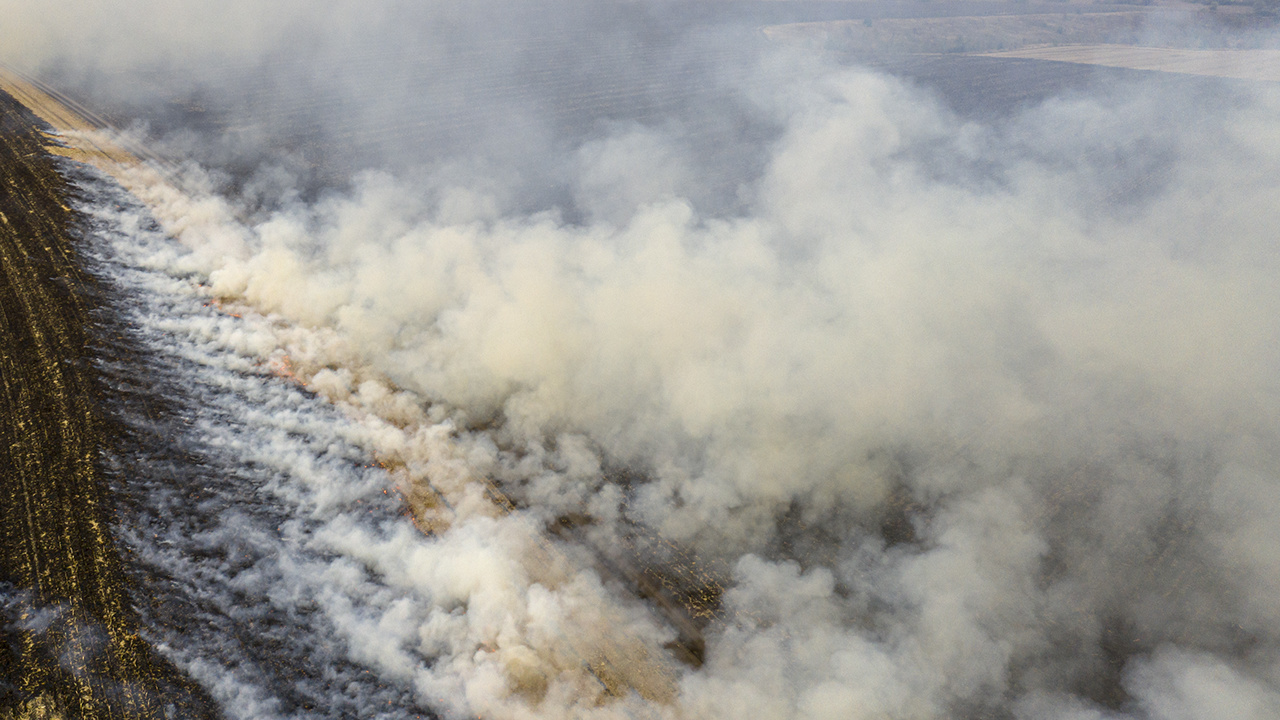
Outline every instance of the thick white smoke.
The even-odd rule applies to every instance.
[[[336,521],[318,542],[364,564],[407,597],[372,618],[344,609],[341,590],[327,610],[346,635],[352,658],[417,689],[422,702],[459,716],[516,717],[942,718],[1268,718],[1280,712],[1277,392],[1280,388],[1280,255],[1280,98],[1268,87],[1197,89],[1193,96],[1133,85],[1052,100],[993,127],[962,121],[909,85],[868,71],[809,68],[784,91],[755,93],[785,127],[742,214],[699,215],[681,193],[695,178],[679,164],[681,137],[629,128],[579,150],[577,195],[595,221],[571,225],[552,212],[510,215],[484,186],[421,187],[385,174],[366,174],[352,193],[289,209],[253,226],[238,224],[230,202],[139,177],[133,188],[184,248],[152,262],[201,281],[210,295],[281,320],[255,352],[287,360],[309,387],[363,417],[362,443],[392,468],[429,538],[406,526],[388,536]],[[671,577],[692,558],[724,590],[706,634],[705,665],[678,666],[661,646],[673,638],[601,567],[630,559]],[[553,540],[544,528],[567,516],[586,518],[572,541]]]

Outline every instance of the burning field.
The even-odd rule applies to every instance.
[[[1204,70],[1275,46],[1268,21],[1204,30],[1208,11],[1102,5],[1076,28],[1123,16],[1125,33],[1229,43],[1231,48],[1052,47],[979,55],[851,50],[803,41],[822,28],[1037,27],[1049,9],[1017,3],[516,3],[229,6],[215,14],[186,5],[152,22],[144,0],[121,0],[71,26],[46,11],[5,5],[6,70],[0,216],[4,373],[0,717],[892,719],[1143,720],[1280,715],[1280,289],[1280,90],[1254,73]]]

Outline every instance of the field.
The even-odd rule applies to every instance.
[[[939,12],[928,15],[896,15],[776,24],[766,27],[763,32],[775,42],[825,49],[864,60],[889,55],[928,53],[1008,53],[1019,58],[1033,56],[1012,54],[1023,49],[1070,45],[1130,45],[1251,49],[1259,37],[1250,31],[1271,26],[1275,19],[1242,5],[1206,5],[1178,2],[1162,2],[1127,5],[1061,2],[1045,4],[1020,4],[1002,10]]]
[[[889,18],[872,20],[790,24],[765,28],[766,35],[775,41],[820,47],[866,57],[886,54],[983,52],[1035,45],[1107,41],[1122,42],[1136,38],[1148,13],[1139,11],[1033,14],[989,17]]]
[[[185,680],[141,640],[123,582],[123,566],[109,531],[113,507],[99,460],[112,429],[100,412],[101,387],[89,369],[95,341],[90,329],[96,286],[77,262],[74,235],[77,219],[64,200],[68,187],[46,146],[49,142],[38,119],[7,94],[0,92],[0,180],[6,188],[0,207],[0,373],[0,539],[0,577],[6,596],[3,609],[20,631],[0,646],[0,670],[17,685],[0,684],[0,707],[17,708],[19,716],[50,717],[56,707],[76,718],[164,718],[166,704],[198,717],[204,714]]]
[[[1191,49],[1111,45],[1070,45],[1058,47],[1035,47],[987,54],[988,57],[1021,58],[1111,67],[1259,81],[1280,82],[1280,51],[1260,49],[1249,50],[1229,49]]]
[[[216,454],[209,428],[238,427],[210,387],[265,385],[297,407],[317,399],[292,386],[299,378],[259,366],[226,379],[187,356],[131,359],[125,316],[105,304],[76,249],[78,222],[66,194],[93,192],[73,179],[90,171],[54,156],[81,161],[129,182],[121,167],[153,151],[91,132],[105,123],[78,104],[16,74],[0,73],[0,176],[7,190],[0,208],[0,434],[0,538],[0,581],[10,625],[23,629],[0,646],[0,670],[16,684],[0,684],[0,720],[68,714],[89,718],[163,717],[176,697],[188,716],[202,716],[209,701],[141,639],[138,631],[195,645],[240,684],[268,689],[282,713],[331,707],[335,717],[382,700],[408,703],[403,686],[367,679],[368,670],[335,653],[323,633],[313,636],[314,604],[275,605],[241,581],[254,562],[269,570],[287,545],[251,544],[245,526],[275,540],[290,517],[260,491],[277,480],[268,462]],[[715,40],[665,44],[660,40],[579,52],[589,37],[563,33],[403,54],[367,47],[315,64],[307,57],[275,57],[260,65],[206,68],[213,79],[163,98],[111,105],[87,83],[67,90],[120,125],[145,120],[156,153],[201,161],[234,192],[261,181],[262,148],[269,148],[307,193],[331,192],[369,166],[394,171],[433,161],[463,147],[482,147],[494,166],[527,173],[538,194],[519,199],[534,209],[563,208],[567,225],[578,221],[561,185],[566,166],[595,138],[672,127],[705,182],[689,192],[690,203],[727,216],[780,129],[740,100],[762,78],[751,71],[757,49]],[[822,48],[836,59],[880,68],[935,93],[959,115],[994,122],[1050,96],[1112,77],[1209,84],[1193,75],[1280,81],[1280,50],[1182,50],[1134,46],[1153,10],[1121,5],[917,2],[892,5],[887,15],[871,4],[827,3],[848,12],[840,19],[787,18],[749,34],[757,42]],[[703,664],[708,622],[720,622],[721,577],[675,546],[637,526],[619,547],[592,546],[590,516],[563,513],[546,527],[553,541],[588,550],[600,577],[644,601],[677,636],[656,660],[618,640],[569,653],[615,698],[631,693],[664,703],[676,693],[676,674]],[[218,306],[218,300],[189,311],[210,326],[240,316]],[[204,544],[227,516],[243,522],[225,545]],[[117,542],[174,562],[132,563],[117,552]],[[484,481],[497,515],[512,508],[496,482]],[[226,405],[257,412],[259,397],[228,392]],[[519,684],[532,698],[547,688],[532,670]],[[119,210],[127,201],[100,189],[99,206]],[[533,565],[568,564],[549,549]],[[425,514],[410,491],[403,498],[420,522]],[[404,512],[393,492],[379,511]],[[156,72],[154,87],[183,87]],[[103,471],[103,456],[118,460],[115,475]],[[190,427],[205,412],[218,421]],[[166,540],[150,531],[174,527]]]

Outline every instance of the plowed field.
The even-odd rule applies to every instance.
[[[89,358],[93,341],[90,324],[96,285],[77,265],[73,238],[77,219],[65,200],[68,191],[39,120],[10,95],[0,91],[0,352],[0,574],[0,595],[8,631],[0,650],[0,717],[144,718],[209,716],[185,679],[153,652],[139,636],[124,583],[122,562],[109,531],[112,505],[100,466],[101,451],[111,428],[98,409],[100,393]]]

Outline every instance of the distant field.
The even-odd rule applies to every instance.
[[[1172,46],[1233,48],[1246,47],[1257,38],[1251,31],[1274,24],[1274,19],[1257,13],[1245,5],[1213,7],[1175,2],[1153,2],[1145,6],[1066,3],[1022,5],[1019,11],[996,13],[947,13],[776,24],[764,28],[764,34],[772,41],[818,48],[865,57],[925,53],[987,53],[1013,50],[1030,46],[1160,44]]]
[[[996,16],[901,18],[795,23],[766,27],[764,32],[771,40],[869,56],[891,53],[932,53],[987,52],[1036,45],[1071,43],[1125,42],[1136,38],[1147,12],[1140,11],[1078,13],[1068,12]]]
[[[1170,72],[1206,76],[1280,82],[1280,50],[1188,49],[1115,45],[1071,45],[1055,47],[1036,47],[984,54],[989,57],[1034,59],[1131,69]]]

